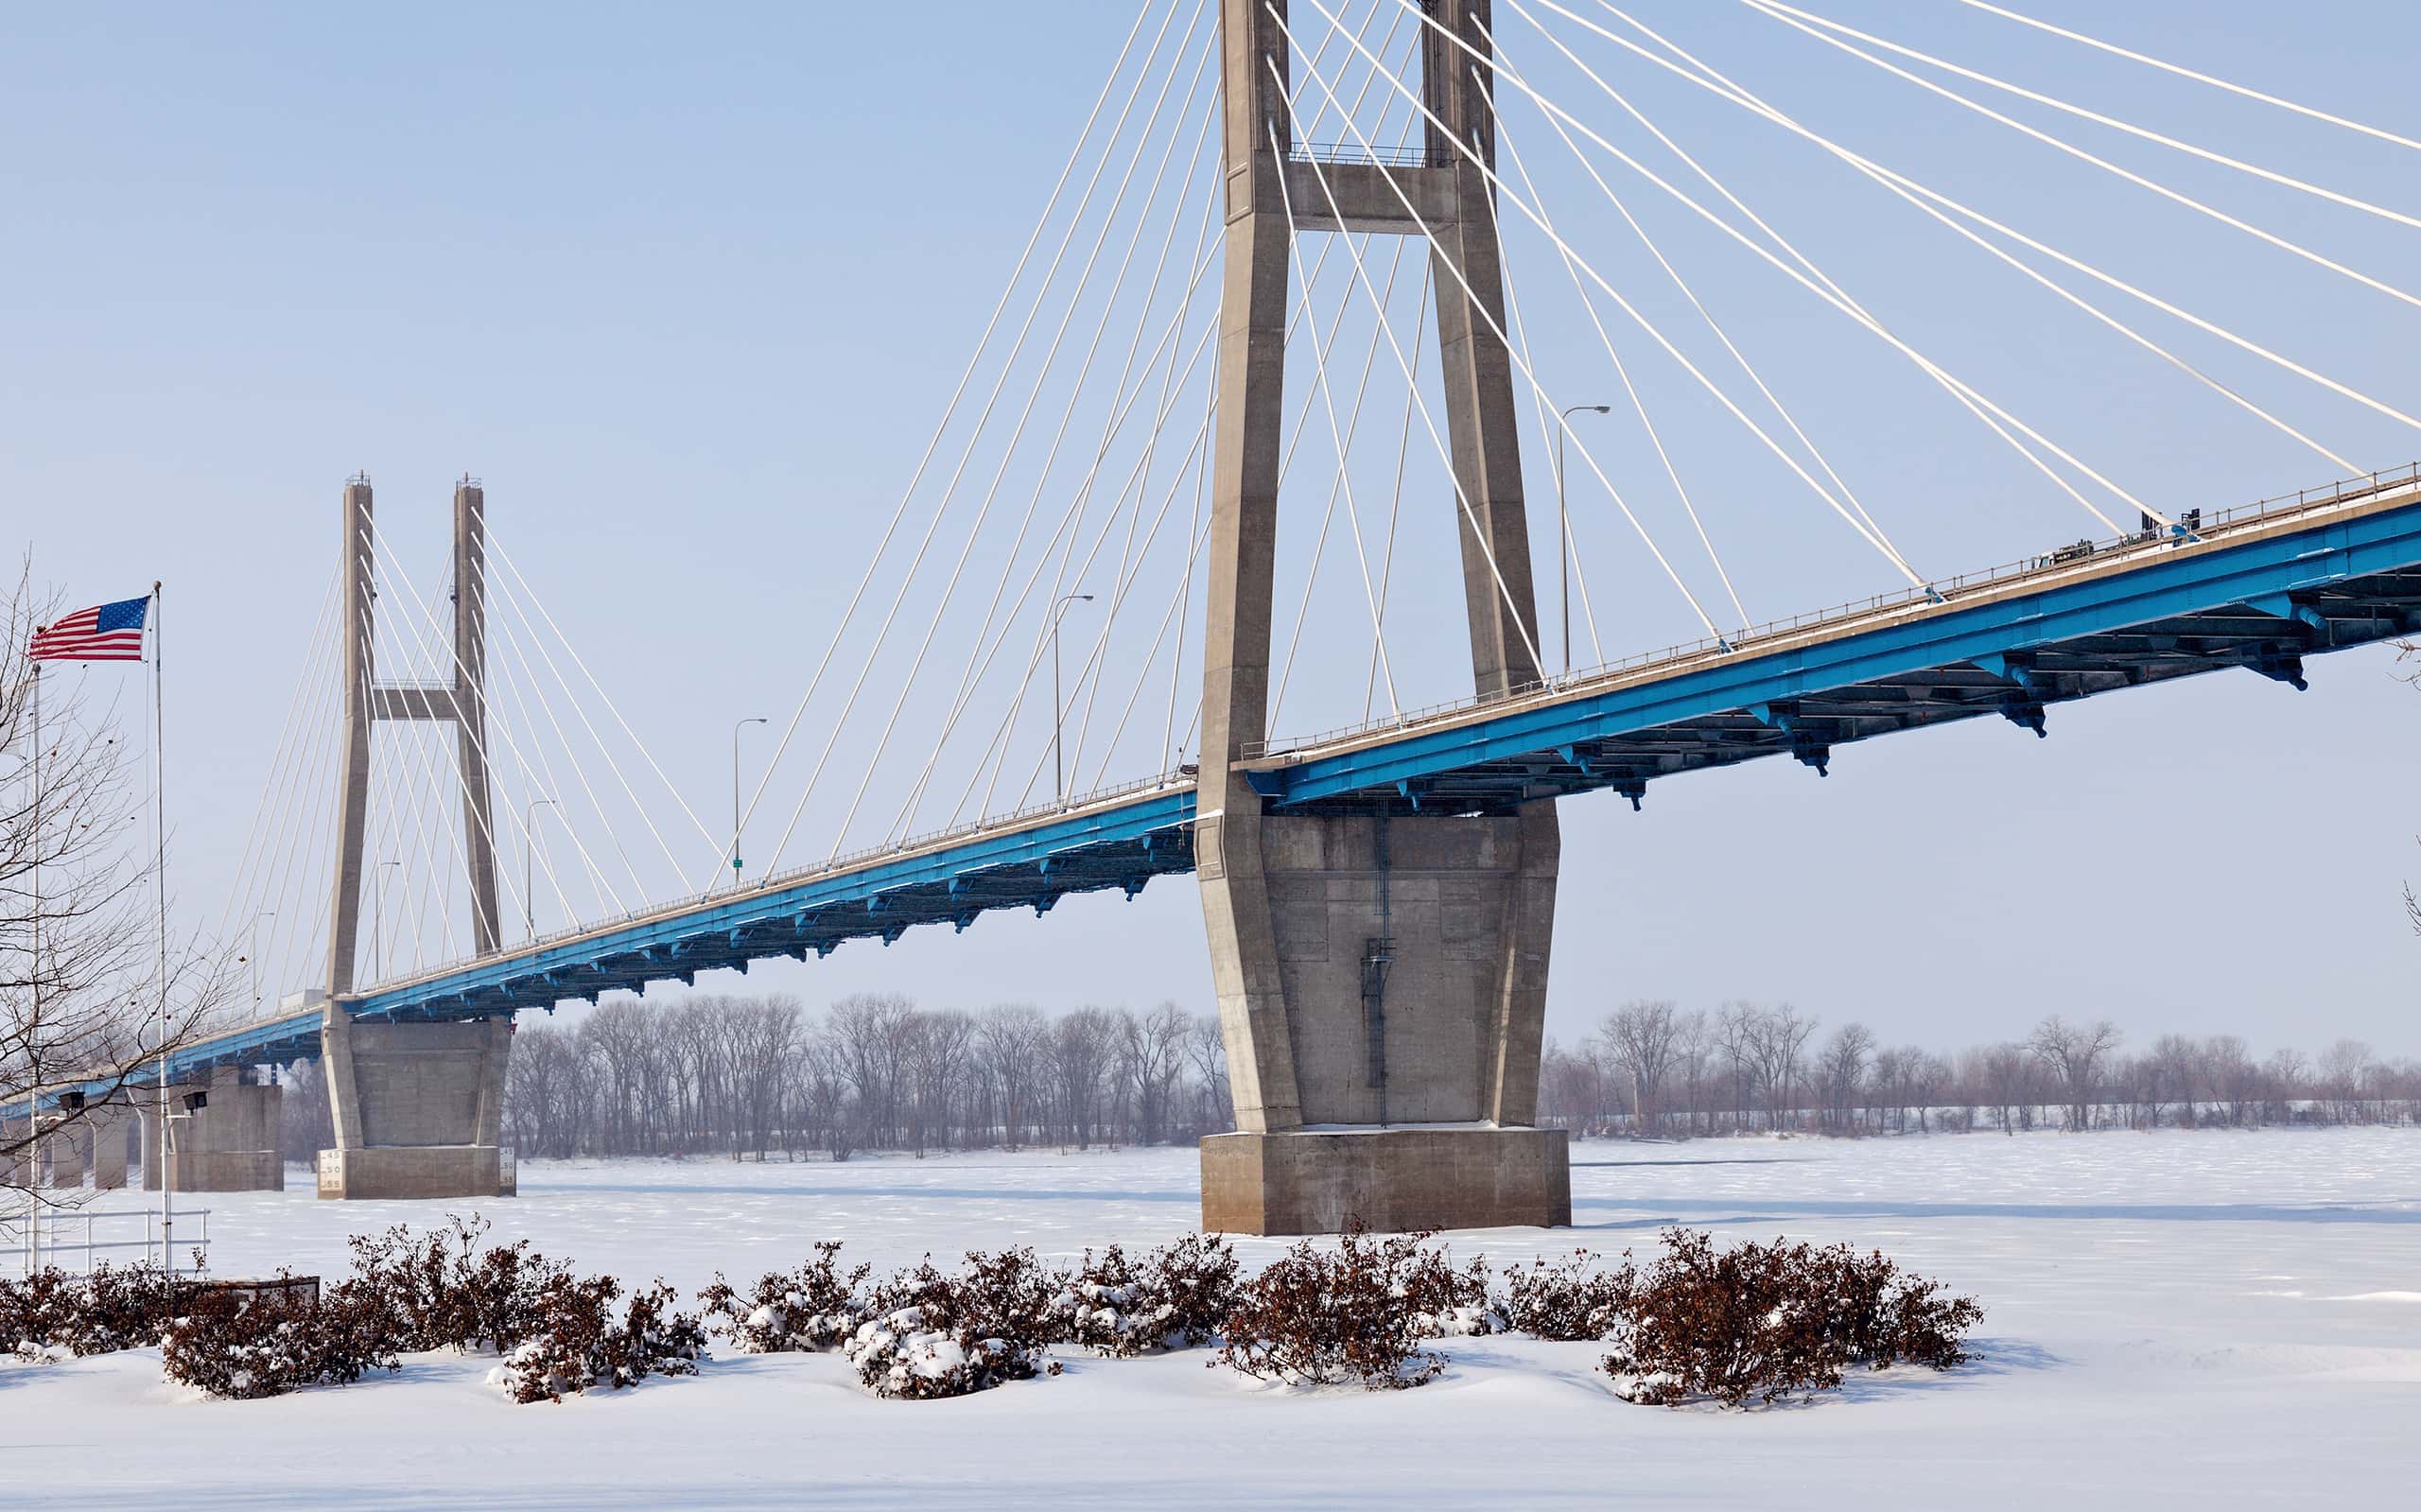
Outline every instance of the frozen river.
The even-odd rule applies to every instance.
[[[1710,1227],[1726,1240],[1786,1236],[1875,1247],[1984,1301],[1979,1364],[1947,1377],[1893,1372],[1807,1408],[1743,1415],[1632,1407],[1611,1397],[1593,1347],[1505,1339],[1450,1341],[1451,1374],[1414,1393],[1296,1393],[1254,1386],[1191,1355],[1106,1363],[1067,1350],[1068,1374],[955,1401],[906,1404],[868,1399],[836,1358],[786,1356],[718,1361],[702,1377],[557,1405],[512,1406],[482,1383],[487,1362],[424,1357],[357,1387],[254,1403],[192,1402],[160,1382],[153,1352],[0,1371],[0,1441],[45,1451],[60,1478],[35,1504],[168,1493],[183,1507],[1135,1505],[1845,1505],[2104,1503],[2303,1504],[2321,1495],[2402,1500],[2421,1459],[2421,1131],[2335,1130],[1579,1145],[1574,1152],[1576,1230],[1458,1234],[1454,1247],[1504,1260],[1569,1248],[1647,1245],[1668,1222]],[[483,1205],[498,1234],[635,1280],[661,1275],[682,1288],[795,1263],[822,1237],[880,1267],[1019,1243],[1057,1257],[1106,1243],[1151,1243],[1188,1230],[1198,1212],[1193,1151],[1154,1150],[863,1159],[844,1164],[525,1163],[521,1197]],[[216,1272],[343,1272],[345,1235],[472,1206],[317,1202],[299,1168],[287,1193],[209,1196]],[[1245,1241],[1248,1263],[1278,1246]]]

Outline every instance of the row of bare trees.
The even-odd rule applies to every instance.
[[[1732,1001],[1712,1012],[1643,999],[1615,1008],[1579,1045],[1546,1048],[1541,1100],[1542,1121],[1578,1132],[1683,1137],[1754,1131],[1797,1131],[1840,1135],[1986,1129],[2012,1133],[2040,1126],[2090,1128],[2421,1121],[2421,1060],[2383,1061],[2360,1040],[2341,1039],[2316,1058],[2284,1048],[2260,1060],[2238,1035],[2165,1035],[2133,1054],[2115,1022],[2046,1017],[2027,1037],[1947,1053],[1914,1045],[1886,1046],[1864,1024],[1845,1023],[1820,1039],[1818,1021],[1791,1007]]]
[[[866,1149],[930,1151],[1044,1144],[1073,1146],[1185,1141],[1230,1127],[1226,1064],[1215,1018],[1189,1015],[1171,1001],[1142,1012],[1089,1006],[1052,1015],[1031,1004],[1006,1004],[977,1011],[922,1008],[900,995],[859,994],[811,1015],[793,998],[699,996],[662,1005],[628,999],[608,1000],[571,1027],[523,1027],[514,1036],[507,1100],[508,1138],[525,1156],[722,1154],[760,1157],[818,1153],[838,1159]]]

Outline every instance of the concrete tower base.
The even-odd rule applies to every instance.
[[[1572,1222],[1567,1138],[1562,1130],[1528,1128],[1387,1128],[1366,1130],[1223,1134],[1200,1140],[1203,1225],[1206,1230],[1267,1236],[1337,1233],[1357,1223],[1376,1232],[1517,1226],[1566,1226]]]
[[[354,1020],[332,1007],[323,1029],[326,1071],[339,1143],[319,1156],[318,1196],[327,1199],[417,1199],[503,1196],[515,1193],[513,1168],[500,1148],[501,1113],[512,1034],[511,1019],[392,1023]]]

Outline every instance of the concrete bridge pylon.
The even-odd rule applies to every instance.
[[[486,545],[483,488],[466,478],[454,490],[452,668],[442,684],[380,683],[375,674],[375,542],[371,481],[358,476],[344,490],[341,580],[344,723],[322,1063],[330,1095],[334,1145],[321,1154],[318,1190],[325,1198],[435,1198],[509,1194],[510,1182],[500,1148],[502,1103],[512,1028],[509,1017],[452,1022],[357,1021],[341,1002],[356,985],[374,726],[379,721],[442,721],[454,725],[474,951],[492,956],[500,937],[486,744]]]
[[[1284,0],[1221,0],[1228,204],[1205,667],[1204,736],[1194,847],[1239,1131],[1201,1142],[1205,1227],[1260,1234],[1335,1232],[1356,1222],[1383,1229],[1568,1224],[1571,1207],[1565,1135],[1534,1127],[1559,843],[1551,796],[1473,812],[1430,813],[1390,795],[1352,811],[1270,813],[1240,765],[1266,739],[1289,284],[1296,231],[1429,236],[1455,491],[1441,512],[1457,522],[1475,692],[1495,700],[1541,682],[1510,358],[1499,339],[1505,296],[1489,181],[1438,124],[1493,152],[1485,73],[1435,33],[1422,48],[1428,146],[1420,165],[1312,159],[1317,148],[1295,143],[1280,79],[1289,76]],[[1483,53],[1489,47],[1489,0],[1434,0],[1436,21]]]

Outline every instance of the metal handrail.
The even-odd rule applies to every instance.
[[[1289,160],[1302,163],[1332,164],[1416,168],[1442,165],[1442,155],[1424,148],[1381,148],[1359,144],[1298,142],[1290,148]]]
[[[97,1252],[140,1249],[148,1259],[161,1244],[153,1224],[162,1214],[155,1208],[117,1210],[61,1209],[44,1214],[41,1258],[45,1264],[56,1264],[54,1258],[63,1252],[79,1252],[83,1257],[83,1272],[90,1274]],[[209,1243],[208,1221],[212,1209],[174,1208],[169,1215],[171,1221],[200,1217],[200,1233],[188,1247],[201,1258],[190,1266],[176,1266],[174,1256],[165,1257],[165,1267],[172,1275],[200,1275],[205,1268]],[[0,1257],[14,1257],[21,1275],[30,1276],[35,1265],[31,1247],[24,1236],[26,1216],[14,1215],[0,1219],[0,1238],[12,1233],[18,1235],[14,1243],[0,1243]],[[146,1229],[142,1239],[96,1240],[94,1227],[96,1222],[142,1218]],[[79,1243],[54,1238],[51,1225],[71,1225],[81,1221],[84,1239]]]

